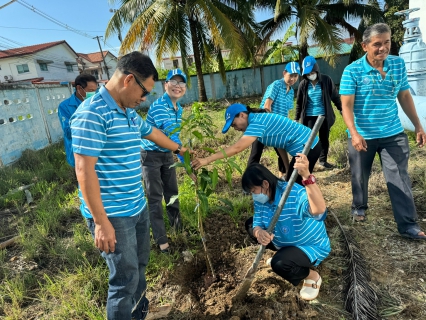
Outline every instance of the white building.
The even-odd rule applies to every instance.
[[[93,75],[99,80],[108,80],[107,74],[104,65],[103,59],[100,52],[90,53],[86,54],[82,53],[78,53],[79,58],[78,59],[78,68],[81,73],[88,73]],[[117,64],[117,57],[109,51],[103,51],[103,53],[110,77],[111,77],[116,68]]]
[[[65,40],[53,42],[0,51],[0,82],[7,82],[31,81],[35,82],[62,81],[73,81],[79,74],[77,66],[77,54],[69,45]]]

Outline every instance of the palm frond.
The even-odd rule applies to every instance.
[[[380,319],[377,310],[378,299],[374,289],[370,286],[371,276],[370,278],[369,268],[364,256],[358,246],[355,240],[349,232],[342,225],[337,217],[333,212],[329,211],[337,222],[342,233],[342,238],[346,247],[346,258],[349,263],[344,276],[345,284],[345,309],[352,315],[352,319],[357,320],[376,320]]]

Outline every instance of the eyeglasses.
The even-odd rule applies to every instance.
[[[124,71],[123,73],[127,75],[132,75],[134,78],[137,84],[141,87],[143,91],[142,98],[148,96],[150,93],[137,78],[134,74],[128,71]]]
[[[169,80],[165,82],[168,83],[169,83],[174,86],[179,85],[181,88],[185,88],[186,87],[186,83],[182,81],[178,82],[177,80]]]

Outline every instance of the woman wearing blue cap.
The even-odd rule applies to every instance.
[[[319,115],[324,115],[325,119],[319,130],[319,138],[322,146],[322,150],[319,159],[319,164],[326,169],[332,169],[334,166],[327,162],[329,147],[329,133],[331,128],[335,121],[335,117],[331,102],[333,102],[340,113],[342,109],[340,96],[334,83],[329,76],[321,73],[315,58],[311,56],[306,56],[302,64],[303,70],[302,75],[303,79],[299,84],[296,101],[296,111],[295,120],[300,122],[312,129]]]
[[[300,65],[296,62],[288,62],[283,73],[283,78],[275,81],[267,87],[259,108],[269,112],[279,114],[288,118],[288,112],[294,107],[294,91],[292,87],[296,82],[300,73]],[[264,146],[259,140],[256,140],[252,146],[247,166],[259,162],[263,152]],[[286,152],[283,153],[284,159],[276,148],[275,150],[278,156],[279,178],[284,177],[285,172],[288,171],[289,164],[289,160]]]
[[[235,130],[244,132],[243,136],[233,145],[224,150],[227,156],[230,157],[241,152],[258,140],[266,146],[273,147],[279,149],[280,154],[286,151],[294,157],[290,163],[288,172],[286,174],[286,181],[290,178],[296,158],[297,154],[302,152],[305,144],[310,136],[311,129],[284,116],[272,113],[259,113],[259,109],[252,109],[242,104],[235,103],[229,106],[225,113],[225,118],[226,122],[221,133],[226,133],[232,125]],[[307,156],[309,163],[309,170],[311,173],[321,151],[321,145],[316,136],[310,151]],[[205,158],[197,158],[192,161],[192,165],[195,170],[216,160],[224,158],[223,152],[218,152]],[[302,181],[300,174],[296,182],[300,184],[309,183]],[[312,174],[311,180],[315,179]]]
[[[169,253],[169,245],[163,218],[163,213],[162,200],[164,196],[165,203],[169,203],[171,197],[178,194],[178,188],[175,167],[170,167],[174,162],[172,151],[160,147],[150,140],[142,139],[141,143],[142,151],[143,177],[148,204],[151,224],[154,239],[163,253]],[[162,97],[153,102],[150,107],[147,115],[146,122],[152,126],[158,128],[172,140],[182,146],[179,136],[180,132],[179,128],[182,120],[182,113],[183,109],[178,101],[186,92],[186,85],[187,79],[185,74],[179,69],[175,69],[168,72],[165,83],[165,92]],[[165,206],[171,227],[178,229],[181,227],[181,220],[178,199],[173,204]],[[180,149],[179,147],[175,153],[179,153]]]

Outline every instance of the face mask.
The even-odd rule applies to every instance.
[[[84,99],[86,100],[87,99],[95,95],[96,94],[96,90],[95,92],[86,92],[86,95]]]
[[[308,79],[312,81],[316,80],[317,76],[316,72],[315,74],[308,76],[307,77]]]
[[[264,204],[269,201],[269,199],[268,195],[262,193],[258,194],[256,194],[252,193],[253,200],[260,203]]]

